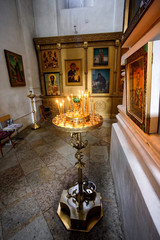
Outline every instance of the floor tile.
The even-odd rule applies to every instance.
[[[60,149],[63,145],[64,146],[68,144],[63,140],[60,138],[58,138],[58,140],[51,143],[50,144],[52,147],[56,148],[57,151],[59,147]]]
[[[8,145],[5,144],[5,146],[4,144],[2,148],[3,156],[2,155],[0,152],[0,161],[4,159],[5,158],[7,158],[10,153],[12,153],[14,148],[13,148],[12,144]]]
[[[9,240],[42,240],[53,240],[53,238],[46,222],[43,216],[39,216],[16,234],[11,238]]]
[[[17,158],[19,163],[22,163],[27,161],[33,158],[36,158],[38,156],[36,152],[32,149],[26,149],[28,150],[17,151],[16,154]]]
[[[64,157],[60,154],[60,153],[55,150],[47,154],[42,157],[41,158],[44,163],[49,166],[50,165],[54,164],[54,163]]]
[[[52,163],[49,167],[50,170],[52,171],[55,178],[56,179],[62,178],[61,179],[65,177],[65,174],[66,170],[70,168],[71,166],[72,168],[72,164],[69,161],[64,158],[62,158],[60,159],[54,163]]]
[[[91,158],[93,162],[100,162],[100,163],[108,160],[108,154],[107,147],[105,146],[91,146],[90,151],[90,158]]]
[[[4,158],[1,158],[0,161],[0,172],[12,167],[18,164],[17,158],[14,152],[9,152],[8,154],[4,155]]]
[[[26,178],[32,190],[50,181],[54,178],[54,176],[52,172],[52,171],[49,170],[47,166],[43,167],[27,175]]]
[[[30,219],[37,215],[40,211],[39,207],[33,196],[30,196],[22,200],[15,205],[10,207],[4,212],[3,212],[1,217],[2,219],[2,225],[3,237],[7,239],[8,238],[10,237],[25,224],[30,221]]]
[[[49,144],[43,144],[45,145],[39,146],[35,148],[34,149],[39,156],[42,157],[47,155],[48,153],[53,152],[54,152],[55,148]]]
[[[25,140],[27,140],[30,144],[33,140],[34,141],[41,139],[40,135],[33,131],[34,132],[29,133],[25,138]]]
[[[47,210],[57,204],[61,193],[63,189],[62,184],[56,181],[52,181],[52,182],[47,183],[37,188],[33,191],[35,198],[37,201],[40,207],[43,212],[47,211]]]
[[[43,140],[47,143],[51,143],[56,141],[61,138],[59,138],[59,137],[53,134],[43,137]]]
[[[9,186],[10,185],[15,182],[15,181],[19,179],[23,176],[24,176],[24,174],[22,169],[20,165],[16,165],[16,166],[10,168],[4,171],[0,172],[0,188]]]
[[[87,134],[86,137],[82,138],[82,140],[87,140],[88,142],[88,144],[92,145],[93,144],[99,140],[97,137],[90,135],[92,134]]]
[[[64,144],[66,145],[63,145],[56,150],[63,156],[66,157],[71,154],[75,154],[77,150],[68,144]]]
[[[2,233],[2,229],[1,220],[0,222],[0,240],[3,240]]]
[[[69,237],[70,233],[67,231],[57,214],[56,211],[58,207],[58,206],[54,207],[53,209],[53,207],[49,209],[49,210],[44,213],[45,220],[46,220],[52,234],[54,238],[54,239],[59,240],[66,240],[70,239]]]
[[[39,140],[32,141],[30,144],[33,149],[37,147],[42,146],[46,143],[43,139],[37,139]]]
[[[34,158],[31,158],[24,162],[20,162],[22,163],[20,164],[23,170],[25,175],[26,175],[38,169],[40,169],[40,168],[45,166],[44,162],[38,157]]]
[[[11,185],[3,187],[0,188],[0,199],[4,206],[6,206],[17,200],[22,197],[29,193],[31,193],[31,189],[28,183],[27,182],[25,177],[21,177],[21,178],[11,184]]]

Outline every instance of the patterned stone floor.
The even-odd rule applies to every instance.
[[[7,240],[30,240],[34,239],[39,240],[48,240],[52,239],[59,240],[81,240],[85,239],[100,240],[111,240],[124,239],[116,201],[112,176],[110,168],[109,157],[111,123],[109,120],[104,122],[102,127],[89,133],[83,135],[83,139],[88,139],[89,143],[86,149],[83,150],[86,166],[83,171],[84,175],[84,179],[88,179],[94,182],[97,187],[97,192],[101,192],[103,207],[103,217],[89,233],[67,231],[56,213],[61,194],[63,189],[67,189],[77,178],[77,169],[74,165],[76,161],[74,157],[75,150],[70,145],[70,137],[69,133],[63,133],[55,130],[51,122],[43,122],[40,129],[34,131],[29,127],[20,133],[23,140],[15,140],[15,148],[8,146],[3,146],[4,158],[0,157],[0,239]]]

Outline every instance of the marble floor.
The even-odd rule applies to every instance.
[[[109,160],[110,135],[111,131],[111,120],[106,120],[101,128],[83,135],[83,139],[88,139],[89,144],[83,151],[86,166],[83,170],[83,178],[93,181],[97,187],[97,192],[101,192],[103,207],[103,217],[89,233],[67,231],[56,213],[61,194],[63,189],[68,189],[77,178],[77,169],[74,165],[76,161],[74,157],[75,150],[70,145],[70,137],[69,133],[63,133],[56,130],[50,121],[41,123],[41,128],[37,130],[32,130],[28,127],[20,133],[21,140],[15,140],[15,148],[9,145],[3,146],[4,158],[0,157],[0,239],[7,240],[30,240],[34,239],[39,240],[48,240],[52,239],[59,240],[81,240],[85,239],[100,240],[113,240],[124,239],[120,218],[115,195],[114,187]]]

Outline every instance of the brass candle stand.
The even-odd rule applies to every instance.
[[[65,226],[68,230],[83,231],[87,232],[91,230],[98,221],[102,218],[103,214],[102,207],[102,203],[100,193],[96,192],[96,188],[95,184],[90,181],[82,181],[82,168],[86,165],[83,161],[83,155],[81,150],[87,146],[88,141],[82,141],[81,133],[90,131],[97,128],[101,126],[103,122],[103,118],[98,114],[93,116],[89,114],[88,121],[84,117],[84,121],[80,121],[76,119],[70,119],[66,117],[67,114],[56,116],[52,121],[55,127],[62,131],[69,132],[71,133],[71,145],[78,150],[75,155],[77,161],[75,164],[78,169],[78,182],[73,185],[72,187],[67,190],[63,190],[57,212],[60,218]]]
[[[32,109],[33,116],[34,122],[34,123],[31,128],[35,130],[40,128],[40,126],[41,125],[37,124],[35,117],[35,112],[33,100],[36,96],[36,95],[31,92],[33,91],[30,91],[30,93],[27,97],[31,99]]]

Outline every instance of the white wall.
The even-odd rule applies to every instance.
[[[78,8],[64,9],[65,4],[65,0],[33,0],[34,11],[36,28],[36,36],[38,37],[64,35],[74,35],[74,26],[75,24],[79,35],[80,34],[94,33],[111,32],[115,32],[122,31],[123,18],[124,0],[94,0],[94,7],[84,7]]]
[[[160,58],[160,40],[157,40],[153,41],[153,56],[152,73],[151,91],[150,112],[150,132],[156,132],[158,127],[158,120],[160,112],[159,113],[160,103],[160,68],[158,62],[159,64]]]
[[[56,0],[33,0],[34,15],[35,21],[36,36],[38,37],[51,36],[56,36],[58,35],[57,26],[57,13]]]
[[[32,0],[24,1],[26,0],[12,0],[14,1],[6,0],[1,0],[0,3],[0,63],[0,79],[1,83],[0,92],[0,116],[10,114],[13,119],[19,122],[23,123],[24,127],[32,123],[32,117],[30,101],[27,97],[30,88],[39,94],[40,92],[40,88],[36,55],[33,42],[33,38],[35,35],[34,18],[33,13]],[[15,53],[22,55],[23,61],[26,86],[20,87],[11,87],[4,53],[4,48]]]

